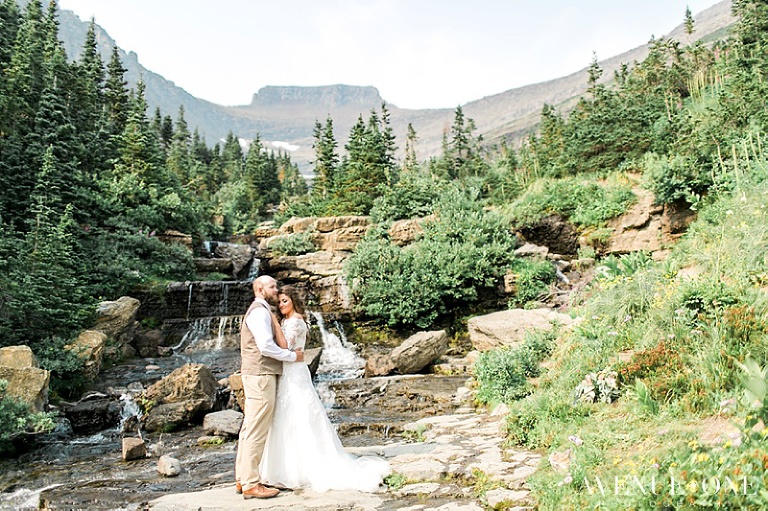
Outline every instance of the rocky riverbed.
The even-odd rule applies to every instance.
[[[245,500],[235,493],[233,481],[226,481],[204,490],[167,494],[147,502],[140,509],[160,511],[203,511],[264,509],[275,510],[289,509],[296,510],[478,510],[501,507],[519,510],[533,508],[525,480],[536,468],[542,456],[536,453],[503,448],[503,409],[490,413],[463,406],[454,413],[423,418],[406,426],[405,435],[387,443],[347,449],[354,454],[382,456],[389,460],[394,472],[390,487],[384,486],[377,493],[364,493],[352,491],[333,491],[318,493],[302,490],[283,491],[277,498],[266,500]]]

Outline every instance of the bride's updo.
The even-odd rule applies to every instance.
[[[278,293],[288,296],[291,299],[295,312],[302,316],[306,321],[306,312],[305,305],[296,288],[291,286],[283,286]],[[280,320],[285,319],[278,310],[278,316]]]

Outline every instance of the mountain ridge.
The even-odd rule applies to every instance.
[[[411,109],[399,108],[382,98],[375,86],[358,86],[339,84],[309,87],[269,85],[257,90],[249,105],[223,106],[193,96],[171,81],[143,67],[136,53],[119,50],[129,86],[134,87],[140,78],[146,83],[146,98],[151,110],[159,107],[163,114],[176,118],[180,106],[184,106],[184,114],[188,125],[199,130],[209,144],[224,139],[230,131],[243,139],[252,139],[259,135],[261,140],[277,149],[287,143],[298,148],[290,154],[306,174],[310,172],[309,163],[312,159],[313,130],[316,121],[323,122],[329,116],[333,119],[335,135],[342,152],[352,126],[360,116],[367,117],[371,110],[378,110],[385,103],[390,113],[391,125],[401,152],[404,147],[408,124],[412,124],[418,137],[415,147],[418,159],[423,160],[440,154],[443,135],[453,123],[454,109]],[[587,65],[581,70],[563,77],[511,89],[462,104],[465,116],[474,119],[478,134],[489,144],[505,141],[514,145],[536,129],[543,104],[549,104],[564,112],[570,110],[587,88]],[[730,11],[731,0],[725,0],[695,15],[695,32],[691,35],[686,34],[682,23],[666,36],[687,44],[696,40],[704,40],[724,30],[735,21]],[[70,58],[77,59],[81,53],[89,23],[80,20],[71,10],[60,10],[60,37]],[[624,63],[631,64],[642,60],[648,54],[648,43],[598,62],[603,71],[602,83],[611,81],[614,73]],[[100,53],[106,63],[115,43],[104,28],[96,24],[96,35]]]

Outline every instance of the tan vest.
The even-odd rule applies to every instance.
[[[248,327],[245,320],[255,307],[263,307],[271,313],[267,306],[259,302],[254,300],[243,317],[241,324],[240,335],[241,363],[241,374],[253,376],[258,375],[271,374],[282,375],[282,362],[273,358],[264,356],[258,348],[253,335]]]

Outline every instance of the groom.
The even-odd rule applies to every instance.
[[[275,341],[270,303],[276,303],[278,295],[277,283],[273,278],[265,275],[254,280],[253,287],[255,298],[247,311],[240,331],[241,343],[241,371],[242,383],[245,396],[244,419],[239,438],[235,468],[238,494],[241,490],[245,499],[274,497],[279,493],[278,489],[266,487],[261,482],[259,467],[275,408],[277,376],[282,374],[282,361],[304,361],[303,351],[299,350],[295,352],[279,347]]]

